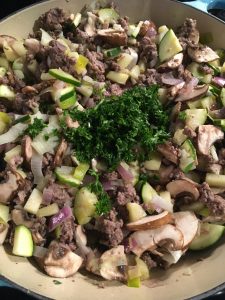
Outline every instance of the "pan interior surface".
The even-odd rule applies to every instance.
[[[59,280],[61,284],[56,285],[53,280],[38,269],[34,263],[22,258],[10,255],[8,250],[0,246],[0,274],[7,279],[28,290],[35,293],[49,298],[66,300],[73,299],[85,300],[88,299],[97,300],[107,298],[107,300],[122,299],[136,300],[157,299],[170,300],[185,299],[193,297],[204,293],[219,286],[225,282],[225,269],[222,264],[225,260],[225,245],[222,240],[216,247],[203,252],[187,254],[178,264],[166,271],[161,270],[156,272],[152,272],[150,281],[143,283],[142,287],[138,289],[128,287],[117,282],[104,282],[105,288],[100,288],[101,281],[96,277],[89,274],[79,273],[70,278]],[[225,47],[225,24],[206,14],[177,2],[168,0],[130,0],[129,3],[125,0],[118,0],[117,3],[122,15],[127,15],[133,21],[151,19],[158,25],[165,25],[172,27],[182,24],[186,17],[189,17],[197,20],[199,29],[201,33],[211,32],[213,36],[212,47]],[[51,0],[28,8],[4,20],[0,24],[0,34],[6,34],[13,35],[17,37],[26,37],[31,30],[34,22],[41,14],[54,7],[59,7],[68,12],[75,13],[81,10],[84,4],[88,4],[92,1],[72,0]],[[203,298],[203,295],[197,298]]]

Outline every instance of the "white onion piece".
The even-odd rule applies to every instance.
[[[46,254],[48,250],[48,249],[43,247],[37,246],[34,247],[33,255],[34,257],[43,258]]]
[[[19,123],[10,128],[7,132],[1,135],[0,136],[0,145],[2,145],[8,143],[14,142],[23,132],[28,126],[27,124]]]
[[[185,252],[185,251],[180,250],[172,251],[168,250],[168,253],[165,253],[162,257],[163,260],[169,263],[167,264],[169,265],[177,263],[182,256]]]
[[[40,29],[42,34],[41,39],[41,44],[44,46],[48,46],[49,44],[53,39],[45,30],[41,29]]]
[[[132,56],[133,59],[132,60],[128,67],[128,69],[131,69],[132,68],[137,64],[138,60],[138,56],[137,52],[133,49],[132,48],[128,48],[129,51],[131,56]]]
[[[159,212],[163,210],[170,212],[173,212],[173,204],[172,202],[165,199],[157,195],[153,195],[151,202],[151,204],[154,208],[155,210]]]
[[[82,256],[83,257],[87,256],[90,252],[91,250],[90,248],[86,246],[87,242],[87,239],[85,235],[82,230],[82,226],[80,225],[78,225],[75,231],[75,235],[76,243],[79,249]]]
[[[41,155],[35,151],[33,151],[33,154],[31,160],[31,170],[33,174],[34,178],[34,184],[41,184],[43,182],[44,178],[42,171],[42,167],[43,155]]]

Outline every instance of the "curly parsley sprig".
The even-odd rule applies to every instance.
[[[46,125],[43,120],[36,117],[35,119],[34,117],[34,120],[32,124],[29,124],[27,128],[24,132],[25,135],[28,135],[33,139],[45,128],[47,127],[47,123]]]

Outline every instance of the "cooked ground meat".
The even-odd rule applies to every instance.
[[[105,74],[105,65],[103,62],[103,54],[98,52],[90,51],[87,48],[86,53],[85,57],[86,56],[89,60],[88,69],[89,74],[95,78],[99,81],[104,81],[105,79],[104,72]]]
[[[25,203],[25,201],[29,196],[32,190],[32,186],[33,186],[32,182],[28,179],[27,178],[23,180],[23,184],[20,186],[15,198],[14,197],[14,202],[21,205]]]
[[[16,113],[25,114],[29,114],[33,113],[34,109],[35,109],[38,107],[38,103],[40,99],[39,96],[34,96],[31,94],[29,94],[17,93],[14,101],[13,102],[13,109]]]
[[[68,188],[66,186],[57,184],[58,183],[51,183],[46,187],[44,188],[43,195],[43,204],[48,205],[52,203],[56,203],[61,207],[63,207],[65,203],[67,204],[71,204],[72,199],[73,201],[73,196],[69,194]]]
[[[123,223],[122,219],[118,219],[116,210],[112,209],[107,215],[99,217],[96,221],[95,228],[97,230],[103,234],[103,242],[108,245],[112,247],[114,247],[121,243],[124,237],[122,229],[123,225]]]
[[[119,179],[119,175],[118,172],[114,171],[110,173],[106,173],[103,175],[103,179],[107,181],[113,181]]]
[[[136,191],[132,184],[126,184],[123,186],[118,187],[117,194],[116,198],[117,204],[123,206],[130,202],[134,202],[139,203],[140,199],[140,197],[138,196]]]
[[[76,248],[75,241],[74,242],[75,227],[74,218],[72,217],[63,222],[60,227],[60,235],[59,240],[61,243],[69,245],[69,246],[73,252]]]
[[[147,251],[143,253],[141,257],[141,258],[146,264],[150,271],[153,267],[154,268],[157,267],[157,263],[152,259],[151,254],[151,253]]]
[[[153,67],[156,65],[157,61],[158,54],[157,49],[155,42],[153,42],[151,38],[147,37],[143,37],[140,42],[139,50],[140,56],[141,59],[145,61],[146,61],[148,67],[152,68]]]
[[[47,227],[46,222],[46,218],[44,217],[40,218],[35,219],[34,223],[31,229],[33,239],[35,244],[41,246],[43,246],[45,244],[46,240]]]
[[[195,131],[191,128],[187,126],[185,126],[184,131],[183,133],[189,137],[189,138],[194,139],[197,135]]]
[[[197,42],[198,44],[199,37],[199,33],[197,29],[197,21],[189,18],[187,18],[182,26],[178,28],[177,35],[178,36],[180,41],[183,48],[184,49],[186,49],[187,45],[195,45]]]
[[[212,214],[217,215],[224,215],[225,213],[225,199],[218,195],[214,195],[214,194],[207,183],[205,181],[200,187],[199,189],[200,195],[199,201],[203,202],[209,209]]]
[[[172,144],[173,143],[169,141],[163,144],[158,146],[157,148],[158,150],[163,156],[164,157],[171,162],[175,163],[173,164],[178,164],[179,157],[180,153],[179,154],[179,149]]]

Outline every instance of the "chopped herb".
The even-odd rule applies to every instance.
[[[50,137],[58,136],[59,138],[59,134],[60,134],[58,130],[59,129],[54,129],[49,133],[44,135],[45,140],[48,141]]]
[[[55,285],[59,285],[63,283],[57,280],[53,280],[53,282]]]
[[[187,117],[186,112],[185,111],[181,111],[180,113],[179,111],[178,118],[180,120],[185,121]]]
[[[111,208],[111,202],[109,197],[107,193],[105,192],[99,179],[99,174],[92,170],[89,171],[90,175],[91,175],[95,177],[95,181],[87,186],[90,190],[91,192],[95,193],[98,199],[98,201],[95,206],[96,206],[96,214],[100,216],[109,212]]]
[[[209,90],[215,97],[219,97],[221,92],[221,90],[215,86],[211,84],[209,88]]]
[[[33,140],[46,126],[47,128],[47,124],[45,124],[43,120],[38,118],[35,118],[32,124],[30,124],[26,130],[25,129],[24,134],[29,135]]]
[[[221,73],[219,68],[214,66],[210,63],[207,63],[208,67],[210,67],[213,71],[215,76],[219,76]]]
[[[92,158],[100,158],[106,162],[112,170],[123,160],[129,162],[144,159],[150,151],[154,150],[156,146],[169,138],[168,117],[167,113],[163,109],[158,97],[158,87],[155,85],[145,88],[141,87],[136,87],[127,91],[121,96],[111,98],[107,98],[101,101],[96,107],[88,109],[84,111],[80,111],[75,108],[65,112],[65,117],[61,122],[62,130],[66,140],[73,145],[78,160],[82,162],[90,162]],[[78,121],[80,126],[77,128],[68,128],[65,119],[68,114],[74,121]]]

